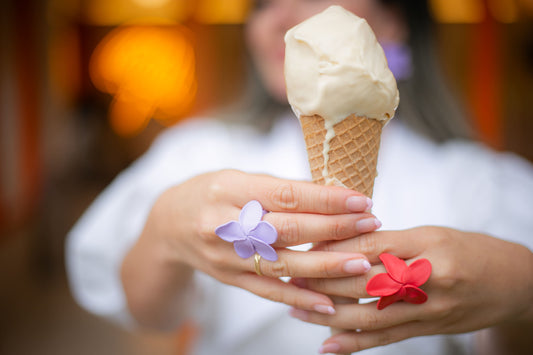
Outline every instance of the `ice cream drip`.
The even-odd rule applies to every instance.
[[[352,114],[385,123],[393,117],[399,102],[399,95],[394,77],[388,66],[385,55],[372,30],[366,21],[339,6],[334,5],[290,29],[285,36],[286,47],[285,56],[285,75],[288,100],[297,117],[317,115],[322,117],[327,131],[323,147],[324,166],[322,174],[327,184],[339,185],[339,181],[329,175],[328,168],[330,141],[335,135],[334,126]]]

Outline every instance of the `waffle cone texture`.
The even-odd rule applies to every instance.
[[[372,198],[374,182],[377,172],[376,167],[380,144],[383,121],[350,115],[334,126],[335,135],[329,142],[329,156],[327,164],[328,180],[337,184],[341,183],[348,188],[359,192]],[[324,185],[328,182],[323,176],[324,164],[324,158],[323,149],[327,131],[325,127],[325,121],[323,117],[316,115],[311,116],[301,116],[300,121],[304,135],[313,182]]]

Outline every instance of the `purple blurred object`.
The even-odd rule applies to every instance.
[[[396,79],[397,80],[403,80],[407,79],[411,76],[412,72],[412,66],[411,53],[410,49],[407,45],[395,43],[386,43],[381,45],[384,51],[391,71]]]
[[[257,253],[265,259],[271,261],[276,261],[278,258],[276,251],[268,244],[274,243],[277,239],[277,232],[273,225],[265,221],[260,221],[266,212],[258,201],[252,200],[245,205],[242,209],[239,216],[239,221],[231,221],[216,228],[215,233],[223,240],[234,243],[234,248],[237,254],[242,258],[246,259]]]

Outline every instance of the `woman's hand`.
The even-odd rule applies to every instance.
[[[376,274],[386,272],[378,258],[380,254],[386,252],[406,260],[407,265],[419,258],[426,258],[432,263],[432,273],[428,281],[421,288],[429,295],[426,303],[418,305],[402,302],[393,304],[382,310],[376,310],[376,303],[364,304],[336,305],[336,315],[325,315],[297,309],[290,311],[293,316],[307,322],[354,330],[333,336],[324,342],[321,352],[348,353],[395,342],[417,336],[440,334],[462,333],[497,326],[519,325],[524,329],[522,341],[528,343],[530,351],[532,347],[531,330],[533,326],[533,254],[525,247],[484,235],[437,227],[422,227],[409,230],[375,232],[347,240],[322,244],[314,249],[321,251],[350,251],[365,254],[373,266],[365,276],[329,279],[293,279],[293,284],[326,294],[357,298],[370,297],[365,290],[367,282]]]
[[[162,194],[153,207],[142,234],[125,258],[122,267],[122,279],[130,311],[141,324],[153,327],[174,326],[173,321],[185,312],[187,306],[182,295],[191,279],[193,270],[200,270],[224,283],[240,287],[268,299],[304,309],[330,314],[334,313],[333,303],[327,296],[311,290],[303,289],[279,280],[281,276],[319,278],[336,277],[363,274],[370,266],[364,255],[354,252],[343,253],[324,251],[308,253],[286,249],[285,247],[328,240],[341,240],[375,230],[380,224],[371,213],[365,212],[371,208],[371,201],[357,192],[337,187],[325,187],[305,182],[289,181],[261,175],[251,175],[236,171],[222,171],[198,176],[166,191]],[[254,272],[254,258],[242,259],[236,253],[232,244],[224,241],[215,234],[216,227],[231,220],[237,220],[241,209],[249,200],[258,200],[268,212],[262,219],[269,222],[278,230],[278,240],[272,245],[276,250],[280,259],[272,263],[262,258],[260,266],[263,277]]]

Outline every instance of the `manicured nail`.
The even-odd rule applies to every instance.
[[[324,344],[319,348],[319,352],[320,354],[333,353],[337,353],[339,352],[341,348],[339,344],[335,343],[326,343],[328,344]]]
[[[357,221],[355,225],[358,232],[368,232],[373,231],[381,227],[381,222],[375,218],[368,218]]]
[[[289,311],[289,315],[294,318],[296,318],[305,321],[308,317],[308,312],[304,310],[293,308],[292,307]]]
[[[350,196],[346,201],[346,205],[349,210],[353,212],[363,212],[371,209],[373,203],[371,199],[365,196]]]
[[[324,314],[333,315],[337,312],[335,310],[332,306],[326,305],[318,304],[314,306],[314,310],[317,312]]]
[[[344,263],[343,268],[344,271],[349,273],[358,274],[362,274],[369,271],[371,267],[370,263],[367,260],[363,259],[352,259]]]

